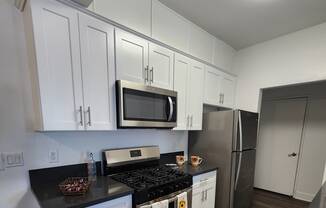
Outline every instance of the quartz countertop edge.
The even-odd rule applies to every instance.
[[[32,190],[37,201],[41,208],[82,208],[106,202],[122,197],[133,194],[134,190],[126,185],[116,181],[107,176],[101,176],[96,178],[98,179],[91,184],[89,191],[85,195],[79,196],[63,196],[58,189],[57,184],[46,184],[41,186],[33,187],[32,186]]]
[[[218,169],[218,167],[216,165],[204,163],[197,167],[194,167],[190,164],[187,163],[181,166],[178,166],[178,170],[179,170],[194,177],[195,176],[199,175],[213,171],[217,171]]]

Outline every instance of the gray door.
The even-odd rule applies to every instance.
[[[234,189],[233,198],[233,208],[251,208],[253,197],[253,189],[255,169],[255,161],[256,151],[254,150],[247,150],[249,151],[238,152],[234,152],[233,155],[233,160],[235,165],[234,178],[234,186],[233,191]]]
[[[256,147],[257,139],[258,119],[258,115],[259,114],[250,112],[237,110],[235,114],[235,120],[237,123],[236,134],[236,143],[235,141],[233,150],[236,151],[240,151],[244,150],[255,149]]]

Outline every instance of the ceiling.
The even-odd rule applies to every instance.
[[[164,4],[198,25],[204,29],[227,43],[236,49],[240,49],[262,42],[296,31],[322,23],[326,21],[326,0],[159,0]]]

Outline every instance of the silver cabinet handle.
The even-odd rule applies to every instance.
[[[150,71],[151,79],[150,77],[150,82],[153,83],[154,81],[154,67],[152,67]]]
[[[187,129],[189,126],[189,114],[187,117]]]
[[[205,199],[205,196],[204,191],[202,191],[202,195],[201,199],[202,203]]]
[[[207,199],[207,194],[208,190],[205,190],[205,202]]]
[[[83,125],[83,110],[81,105],[79,108],[80,122],[79,122],[82,127]]]
[[[149,67],[148,64],[145,68],[145,82],[148,82],[149,80],[149,73],[148,75],[149,71]]]
[[[191,127],[193,127],[193,115],[191,115],[190,124]]]
[[[220,93],[219,98],[219,104],[222,104],[222,93]]]
[[[87,123],[90,127],[92,125],[91,118],[91,110],[90,105],[87,110],[88,116],[88,123]]]
[[[173,114],[174,109],[173,106],[172,98],[170,97],[168,97],[169,105],[169,110],[170,110],[169,114],[168,121],[171,121]]]

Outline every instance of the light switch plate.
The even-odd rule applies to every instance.
[[[6,153],[4,154],[5,164],[6,168],[16,167],[19,166],[23,166],[24,164],[23,152],[15,152],[11,153]]]
[[[59,161],[59,153],[57,149],[53,149],[55,150],[50,150],[48,155],[48,159],[49,163],[58,163]]]

